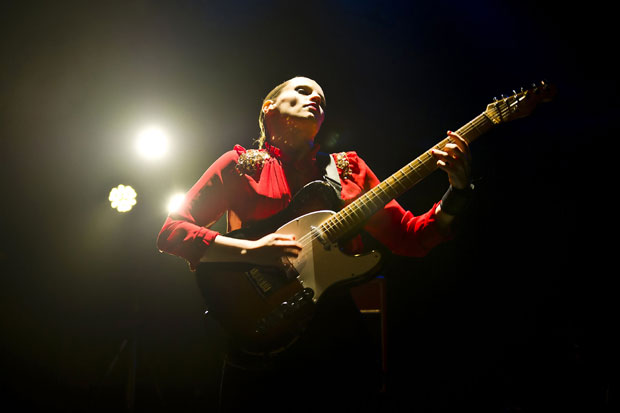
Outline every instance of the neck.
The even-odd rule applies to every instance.
[[[314,139],[318,132],[319,126],[316,121],[295,118],[288,116],[276,119],[266,118],[267,133],[267,143],[280,149],[284,159],[292,161],[298,161],[309,155],[315,148]]]
[[[283,161],[290,162],[298,162],[309,157],[310,154],[316,152],[319,146],[314,144],[313,139],[305,139],[299,135],[294,137],[289,135],[285,138],[281,137],[271,136],[267,141],[268,144],[279,148]]]

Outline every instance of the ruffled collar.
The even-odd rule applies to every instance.
[[[275,199],[281,199],[285,204],[289,202],[291,198],[291,189],[285,171],[286,170],[308,171],[308,175],[313,175],[316,167],[316,155],[319,149],[319,145],[315,145],[307,154],[300,159],[294,161],[278,148],[266,142],[263,148],[247,150],[239,145],[235,145],[235,149],[239,155],[235,168],[240,175],[250,177],[249,183],[255,188],[256,192],[267,197]]]
[[[277,158],[281,158],[282,152],[280,149],[275,146],[272,145],[267,142],[264,142],[264,146],[268,153],[273,157]]]

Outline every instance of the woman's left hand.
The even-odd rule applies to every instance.
[[[460,136],[449,130],[446,134],[450,137],[452,142],[447,144],[442,150],[434,149],[431,150],[432,155],[436,158],[438,167],[448,174],[449,181],[452,186],[457,189],[465,189],[469,186],[471,178],[471,155],[468,143]]]

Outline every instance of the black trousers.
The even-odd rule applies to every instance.
[[[237,357],[233,349],[224,357],[220,393],[220,407],[222,412],[236,412],[260,408],[273,412],[340,411],[379,412],[379,394],[381,382],[380,350],[350,296],[339,296],[322,306],[307,331],[297,343],[283,353],[268,359],[256,359],[251,362]]]

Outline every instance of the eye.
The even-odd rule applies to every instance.
[[[295,91],[303,95],[310,95],[313,93],[313,89],[311,87],[301,85],[303,86],[296,86]],[[318,104],[322,107],[321,108],[325,109],[325,101],[323,97],[321,95],[320,103]]]

